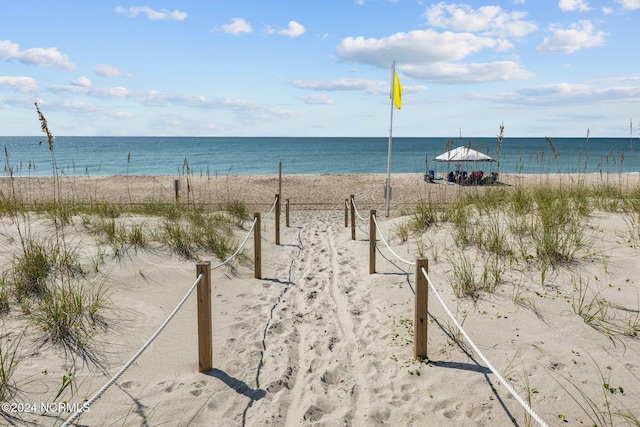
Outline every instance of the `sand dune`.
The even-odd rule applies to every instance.
[[[368,222],[358,220],[355,242],[344,225],[343,200],[355,193],[363,216],[371,206],[381,210],[379,177],[343,177],[318,187],[319,176],[302,186],[300,178],[290,178],[286,196],[301,203],[293,208],[290,228],[282,228],[281,245],[275,246],[273,216],[263,218],[263,278],[255,280],[251,266],[240,266],[235,273],[225,267],[212,271],[213,323],[213,370],[197,373],[196,303],[194,294],[160,336],[124,374],[77,422],[81,425],[300,426],[442,425],[448,426],[529,424],[523,409],[465,343],[433,296],[430,301],[428,363],[413,360],[412,341],[415,268],[400,261],[379,242],[376,274],[368,274]],[[474,301],[455,297],[451,285],[452,266],[449,260],[459,255],[445,225],[431,231],[426,255],[430,260],[429,274],[445,301],[485,355],[549,425],[591,425],[598,416],[607,421],[609,411],[640,418],[640,345],[637,336],[620,334],[611,336],[588,324],[571,309],[576,287],[568,272],[556,271],[547,285],[541,285],[538,270],[508,270],[508,280],[520,287],[505,286]],[[106,261],[101,276],[117,309],[108,332],[101,335],[96,350],[103,365],[85,364],[76,374],[77,390],[72,397],[67,389],[62,398],[80,402],[94,393],[148,339],[195,280],[195,264],[158,246]],[[623,237],[626,225],[619,216],[595,212],[587,223],[599,238],[598,252],[575,265],[621,319],[638,319],[638,276],[639,245]],[[30,403],[52,402],[70,363],[58,349],[29,347],[31,355],[22,362],[16,375],[20,391],[15,400]],[[394,239],[394,228],[405,219],[398,214],[400,206],[438,193],[439,200],[460,189],[428,185],[415,176],[405,176],[404,190],[396,192],[392,217],[378,216],[383,235],[401,257],[414,261],[419,251],[414,242]],[[273,197],[274,177],[238,177],[229,187],[229,194],[248,196],[247,183],[265,185],[264,196],[253,195],[255,209],[266,213]],[[5,415],[4,421],[21,425],[59,425],[69,413]],[[89,180],[86,194],[101,194],[106,181]],[[22,325],[15,311],[3,320],[5,329]],[[96,243],[80,229],[72,237],[90,247]],[[205,182],[191,190],[215,193],[215,185]],[[170,198],[172,189],[166,188],[145,193]],[[138,200],[144,199],[138,183],[133,192]],[[128,198],[120,180],[118,198]],[[12,232],[5,221],[5,241]],[[336,188],[322,194],[321,188]],[[625,420],[616,415],[616,425]]]

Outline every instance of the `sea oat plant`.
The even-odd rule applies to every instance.
[[[22,360],[20,356],[20,351],[21,337],[14,334],[2,332],[0,335],[0,402],[5,403],[16,394],[17,390],[13,376],[15,372]]]

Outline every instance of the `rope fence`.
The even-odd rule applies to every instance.
[[[438,301],[442,306],[447,314],[475,352],[515,399],[539,425],[545,427],[549,426],[514,389],[494,367],[488,359],[480,350],[449,309],[428,275],[428,263],[426,258],[419,258],[414,262],[403,259],[392,249],[385,239],[382,231],[376,219],[375,211],[372,210],[370,216],[375,227],[371,225],[369,238],[370,242],[370,274],[375,273],[375,250],[376,234],[379,234],[382,241],[388,250],[400,261],[416,267],[415,311],[414,328],[414,355],[415,359],[427,357],[427,328],[428,306],[428,287],[432,290]],[[357,212],[353,195],[350,200],[353,207],[352,212]],[[364,221],[370,218],[364,218],[358,214],[359,218]],[[355,217],[352,216],[352,224]]]
[[[471,347],[476,353],[485,363],[488,367],[511,394],[531,416],[536,422],[542,426],[548,427],[548,425],[539,415],[534,412],[530,406],[513,388],[493,366],[491,363],[476,345],[467,333],[459,323],[444,302],[436,288],[430,279],[425,268],[420,268],[420,270],[436,297],[458,329],[466,339]]]
[[[280,245],[280,195],[276,194],[274,202],[269,211],[261,217],[259,212],[255,213],[247,234],[235,252],[225,260],[214,266],[208,261],[197,264],[196,269],[197,278],[173,310],[158,328],[134,355],[86,402],[65,420],[61,427],[68,427],[89,408],[109,389],[155,340],[171,321],[189,298],[195,289],[197,289],[199,371],[204,372],[212,369],[211,292],[211,272],[227,264],[237,257],[253,233],[254,239],[254,266],[256,278],[261,278],[262,257],[261,252],[261,218],[266,218],[275,212],[275,244]],[[493,366],[468,335],[444,302],[437,289],[428,276],[428,262],[426,258],[418,258],[415,262],[404,259],[395,252],[386,240],[376,217],[376,210],[371,210],[369,216],[365,218],[358,210],[352,194],[349,199],[345,199],[345,228],[349,225],[349,215],[351,219],[351,227],[352,241],[356,238],[355,220],[356,216],[362,221],[369,220],[370,274],[375,273],[376,236],[380,234],[380,239],[389,252],[400,261],[416,268],[414,339],[414,358],[427,358],[428,293],[429,287],[447,314],[475,352],[515,399],[540,426],[548,427],[548,425],[515,390]],[[289,200],[286,199],[286,226],[289,227]],[[175,185],[176,194],[179,198],[179,186]]]
[[[254,244],[255,260],[261,260],[260,250],[261,246],[260,225],[260,213],[255,213],[253,221],[247,234],[235,252],[225,260],[212,267],[210,261],[197,264],[196,268],[197,278],[173,310],[158,328],[142,346],[121,368],[118,372],[114,375],[86,402],[65,420],[61,427],[68,427],[81,415],[86,411],[108,390],[157,338],[179,311],[196,288],[198,289],[198,337],[199,369],[201,373],[212,369],[211,303],[210,299],[211,289],[210,272],[223,266],[232,261],[243,250],[253,232],[255,240]],[[276,194],[275,200],[270,210],[265,217],[276,211],[276,218],[279,223],[279,195]],[[260,262],[256,262],[255,273],[257,279],[261,275],[260,268]],[[176,185],[176,195],[179,196],[179,185]],[[276,244],[279,244],[279,237],[276,233]],[[279,231],[279,227],[275,228]]]
[[[369,219],[369,217],[364,217],[361,215],[360,214],[355,203],[355,200],[352,196],[351,201],[352,205],[353,204],[356,215],[361,219],[359,220],[365,221]]]
[[[177,313],[201,281],[203,276],[201,273],[185,295],[166,319],[148,340],[143,345],[117,373],[80,408],[65,421],[62,425],[62,427],[67,427],[88,408],[99,399],[108,388],[115,383],[118,379],[139,357],[151,344],[164,329]]]

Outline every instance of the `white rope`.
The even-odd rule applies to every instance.
[[[263,217],[267,217],[273,213],[275,207],[278,201],[278,197],[276,197],[272,206],[269,212],[264,215]]]
[[[257,218],[254,218],[254,220],[247,235],[244,240],[238,248],[231,256],[221,263],[215,266],[211,267],[211,271],[212,270],[216,269],[226,264],[234,258],[235,258],[247,242],[251,234],[254,229],[257,222]]]
[[[384,238],[383,233],[378,224],[375,216],[373,216],[373,219],[376,226],[376,228],[379,232],[381,239],[392,254],[401,261],[407,264],[412,265],[417,265],[415,264],[417,263],[406,260],[401,257],[395,252],[393,250],[389,245]]]
[[[354,208],[354,210],[357,215],[360,219],[360,220],[365,221],[369,219],[369,217],[365,217],[361,216],[356,206],[355,201],[354,199],[351,199],[351,202]]]
[[[168,317],[150,338],[118,372],[90,399],[64,422],[61,427],[67,427],[80,415],[85,411],[112,385],[137,359],[149,346],[163,330],[166,326],[173,318],[191,294],[201,280],[204,275],[200,274],[194,283],[182,299]],[[236,251],[228,258],[218,265],[211,267],[211,271],[226,264],[236,257],[245,245],[254,229],[258,219],[254,217],[254,220],[247,235]]]
[[[93,404],[108,389],[137,359],[150,345],[172,319],[185,302],[202,279],[203,274],[201,273],[186,294],[167,318],[147,341],[132,357],[107,383],[64,422],[61,427],[67,427]]]
[[[548,427],[548,425],[540,416],[536,414],[525,400],[517,394],[517,393],[513,388],[492,365],[489,361],[474,343],[466,332],[458,322],[446,305],[433,284],[429,278],[425,269],[421,268],[422,273],[442,306],[443,306],[446,312],[453,321],[455,325],[460,331],[469,343],[472,348],[485,363],[490,370],[495,374],[498,379],[512,395],[532,417],[540,426]]]

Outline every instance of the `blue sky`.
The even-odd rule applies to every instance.
[[[294,136],[385,136],[389,135],[391,65],[394,60],[403,90],[402,109],[393,111],[393,136],[493,136],[504,123],[505,136],[559,136],[624,137],[640,135],[640,73],[637,47],[640,0],[526,0],[435,2],[411,0],[265,0],[142,2],[0,0],[0,135],[39,135],[39,125],[34,105],[37,101],[55,135]]]

